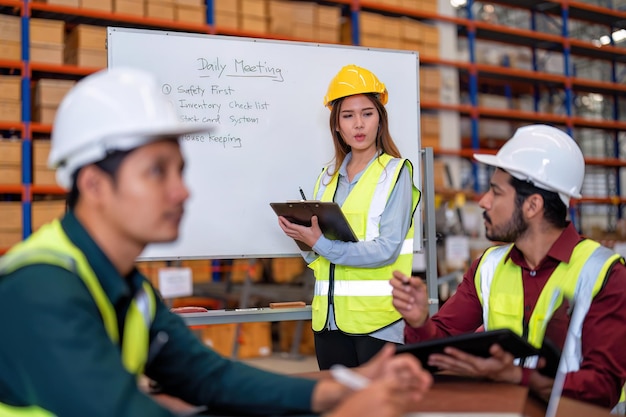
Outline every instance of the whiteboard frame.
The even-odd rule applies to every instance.
[[[421,252],[424,248],[424,243],[421,238],[424,232],[422,221],[422,213],[425,202],[425,192],[421,169],[422,164],[421,133],[421,127],[419,121],[420,108],[419,87],[419,56],[415,51],[396,50],[329,44],[286,41],[202,34],[143,29],[135,29],[115,27],[107,27],[107,43],[109,68],[115,61],[115,52],[112,46],[116,43],[111,41],[111,37],[117,34],[128,33],[197,38],[205,38],[227,42],[243,42],[277,44],[283,44],[306,47],[317,48],[321,47],[326,48],[351,49],[366,51],[414,55],[417,63],[416,82],[417,90],[415,94],[417,109],[417,137],[416,150],[418,157],[411,157],[414,167],[414,182],[422,190],[422,200],[418,206],[414,215],[415,227],[414,252]],[[264,253],[204,253],[200,255],[185,256],[185,254],[177,253],[170,255],[159,254],[155,255],[150,253],[150,248],[140,256],[139,260],[167,260],[190,259],[219,259],[283,257],[300,256],[297,246],[293,243],[293,251],[287,251],[279,253],[272,252]],[[277,223],[275,228],[279,229]],[[151,68],[143,68],[149,70]]]

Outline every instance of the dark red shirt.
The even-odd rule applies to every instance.
[[[593,300],[583,324],[582,337],[582,354],[583,358],[579,371],[567,374],[563,392],[565,396],[611,408],[617,403],[626,378],[626,267],[618,262],[611,268],[602,288]],[[479,258],[471,265],[454,295],[443,305],[439,311],[420,328],[412,328],[407,325],[405,329],[405,343],[413,343],[430,339],[472,332],[483,324],[482,307],[477,295],[474,283],[474,277]],[[577,243],[583,239],[570,223],[565,229],[536,269],[531,270],[520,251],[514,246],[509,254],[510,259],[521,268],[524,291],[524,320],[528,322],[541,291],[556,267],[562,262],[568,262]],[[563,346],[569,321],[567,311],[568,305],[564,304],[555,313],[547,327],[546,336],[558,346]]]

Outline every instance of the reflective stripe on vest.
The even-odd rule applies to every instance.
[[[4,257],[0,258],[0,277],[26,266],[38,264],[48,264],[58,266],[78,275],[84,283],[95,302],[100,312],[107,335],[114,344],[119,344],[119,331],[115,309],[106,295],[95,273],[89,264],[83,252],[72,243],[63,230],[60,221],[56,220],[51,223],[43,226],[28,239],[13,247]],[[147,359],[149,343],[149,329],[156,313],[156,301],[154,292],[148,283],[144,282],[141,288],[131,302],[125,318],[124,336],[121,348],[123,366],[131,373],[138,375],[142,373]],[[36,407],[16,407],[0,404],[1,416],[52,416],[48,412]],[[5,409],[12,411],[4,413]]]
[[[401,317],[392,305],[391,288],[388,282],[394,270],[400,270],[410,275],[412,269],[414,228],[411,224],[398,257],[392,264],[375,268],[359,268],[332,264],[325,258],[319,257],[308,266],[314,270],[316,279],[312,306],[313,330],[320,331],[327,325],[329,304],[329,294],[332,294],[336,323],[339,329],[349,334],[368,334],[398,321]],[[379,236],[380,219],[403,166],[406,162],[412,178],[413,168],[410,161],[381,154],[365,171],[342,205],[342,210],[356,235],[362,241],[373,240]],[[338,184],[338,172],[330,178],[326,168],[318,178],[314,193],[316,199],[323,201],[333,201]],[[412,210],[414,212],[420,197],[419,191],[413,186]],[[334,281],[330,282],[331,268],[334,272]]]
[[[571,320],[569,331],[575,334],[569,338],[575,342],[564,347],[563,355],[566,365],[566,372],[577,371],[582,360],[581,341],[582,325],[592,300],[599,291],[610,268],[621,256],[591,240],[583,240],[575,247],[568,263],[561,262],[546,283],[540,294],[528,324],[528,341],[536,347],[541,347],[548,322],[565,297],[572,300],[572,305],[576,305]],[[509,328],[524,337],[523,321],[524,316],[522,272],[520,267],[506,257],[513,245],[507,245],[488,249],[479,263],[475,276],[475,287],[483,309],[483,318],[485,329]]]

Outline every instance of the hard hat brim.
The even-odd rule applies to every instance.
[[[520,172],[514,167],[509,166],[501,161],[497,155],[483,154],[474,154],[473,156],[477,161],[487,165],[502,169],[517,179],[532,182],[536,187],[574,198],[580,198],[583,196],[579,193],[573,193],[570,191],[556,188],[552,185],[546,183],[535,178],[531,178],[527,175]]]

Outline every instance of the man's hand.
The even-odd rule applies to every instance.
[[[396,309],[402,316],[408,325],[415,328],[422,326],[428,317],[429,312],[427,288],[421,279],[409,277],[398,271],[394,271],[393,276],[390,281],[392,288],[393,304]]]
[[[514,359],[513,355],[504,351],[499,345],[495,344],[490,347],[490,357],[486,358],[475,356],[454,348],[448,347],[444,349],[445,354],[431,354],[428,360],[428,365],[437,367],[441,370],[450,372],[456,375],[475,377],[486,378],[496,381],[520,384],[522,376],[522,369],[514,364]]]

